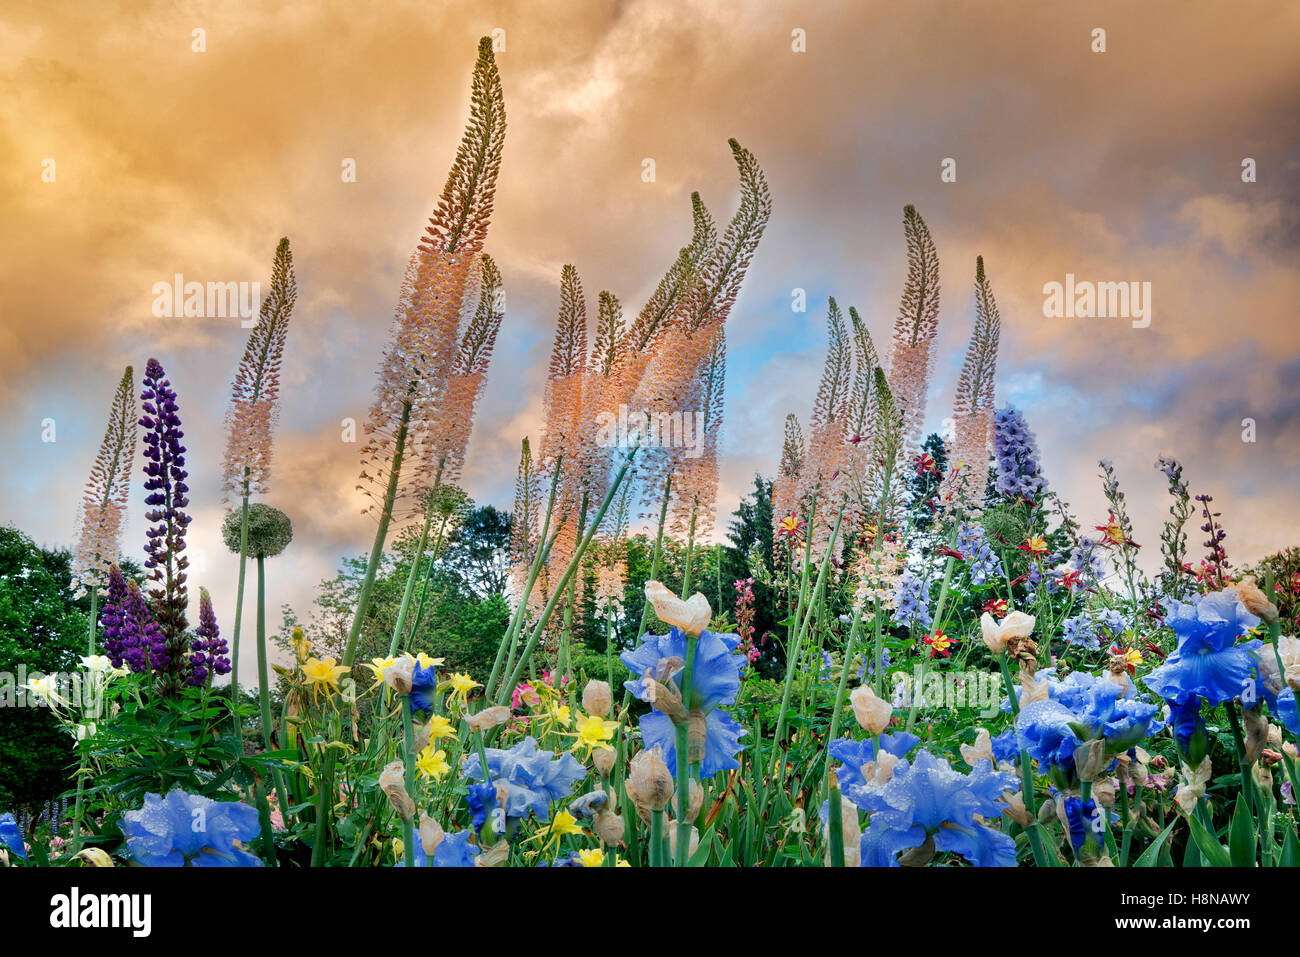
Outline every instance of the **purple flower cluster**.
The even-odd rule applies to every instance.
[[[1031,501],[1046,490],[1046,482],[1040,471],[1039,452],[1034,435],[1029,429],[1021,413],[1011,405],[995,412],[994,429],[994,451],[997,461],[997,491],[1004,496],[1019,500]]]
[[[904,572],[898,580],[893,598],[895,607],[893,617],[894,622],[909,628],[918,628],[928,631],[933,623],[928,601],[929,587],[931,583],[928,577],[919,577],[909,570]]]
[[[144,466],[147,512],[145,517],[150,523],[144,566],[152,583],[151,594],[153,613],[170,642],[164,661],[154,667],[168,672],[173,679],[178,678],[186,650],[187,606],[185,534],[191,519],[184,509],[188,504],[185,463],[176,395],[159,362],[151,357],[147,363],[141,396],[143,415],[138,423],[144,428]]]
[[[976,524],[965,524],[959,531],[955,549],[960,552],[967,563],[971,584],[978,586],[986,584],[990,578],[996,578],[1001,572],[1001,566],[998,558],[986,541],[984,529]]]
[[[189,660],[190,672],[186,682],[192,686],[200,686],[210,675],[227,675],[231,670],[226,640],[220,636],[209,594],[206,589],[201,588],[199,622]]]
[[[167,658],[167,639],[146,604],[143,596],[134,582],[128,582],[115,564],[110,568],[107,593],[100,626],[105,651],[114,667],[127,666],[132,672],[141,673],[149,671]]]

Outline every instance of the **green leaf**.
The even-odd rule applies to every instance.
[[[1300,843],[1297,839],[1294,830],[1288,826],[1282,850],[1280,866],[1285,867],[1295,867],[1300,866]]]
[[[1256,860],[1256,841],[1254,831],[1254,823],[1240,792],[1236,798],[1236,804],[1229,828],[1229,853],[1232,866],[1239,867],[1254,867]]]
[[[688,858],[687,866],[694,867],[702,867],[706,865],[713,847],[712,839],[714,828],[709,828],[700,838],[697,850]]]
[[[1174,828],[1180,822],[1176,818],[1162,831],[1134,862],[1133,867],[1157,867],[1161,849]]]
[[[1228,850],[1221,845],[1215,835],[1210,833],[1197,817],[1191,816],[1189,820],[1195,845],[1204,859],[1204,863],[1209,866],[1220,867],[1232,867],[1232,861]]]

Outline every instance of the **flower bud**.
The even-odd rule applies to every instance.
[[[664,623],[678,628],[688,636],[697,636],[706,629],[712,616],[712,612],[707,600],[703,594],[697,592],[687,600],[681,599],[659,582],[648,580],[645,584],[645,597],[652,603],[657,617]]]
[[[640,810],[654,811],[663,809],[673,795],[673,779],[664,762],[660,748],[656,745],[653,749],[640,751],[633,757],[625,784],[628,795]]]
[[[466,715],[465,719],[472,732],[484,732],[507,722],[511,716],[511,710],[505,706],[493,706],[472,714]]]
[[[1279,612],[1276,606],[1268,600],[1262,591],[1257,585],[1253,576],[1246,576],[1240,581],[1229,586],[1236,592],[1242,603],[1250,613],[1270,624],[1278,621]]]
[[[862,728],[873,734],[884,733],[892,718],[892,703],[877,696],[869,685],[862,685],[850,694],[850,702],[856,718]]]
[[[595,749],[592,753],[592,762],[598,774],[603,778],[608,778],[612,770],[617,758],[617,754],[614,750],[604,749]]]
[[[83,862],[83,866],[92,867],[115,867],[114,863],[109,855],[102,849],[94,847],[84,849],[75,855],[75,858]]]
[[[1247,765],[1254,764],[1258,759],[1268,740],[1269,725],[1267,719],[1262,716],[1258,708],[1251,710],[1244,710],[1243,715],[1245,728],[1244,741],[1244,753],[1243,757]]]
[[[623,838],[625,833],[624,822],[621,816],[607,809],[603,809],[594,816],[593,828],[597,835],[606,846],[617,846]]]
[[[475,866],[482,867],[498,867],[504,865],[509,853],[509,841],[503,838],[481,852],[475,862]]]
[[[431,858],[444,839],[445,835],[444,830],[438,822],[421,810],[419,818],[418,834],[425,854]]]
[[[689,762],[697,763],[702,761],[706,752],[707,738],[707,718],[703,711],[698,709],[694,709],[690,712],[687,738],[688,744],[687,753]]]
[[[668,834],[670,853],[675,859],[676,855],[677,833],[678,829],[676,821],[667,821],[665,824]],[[690,837],[688,843],[688,857],[694,854],[698,848],[700,835],[697,829],[693,825],[690,829]]]
[[[404,654],[395,660],[393,664],[383,669],[383,677],[386,685],[399,695],[408,695],[412,687],[414,664],[414,659],[408,654]]]
[[[593,679],[588,682],[583,691],[582,700],[584,710],[589,714],[601,717],[608,715],[612,706],[612,694],[610,686],[607,682]]]
[[[404,778],[405,770],[402,761],[394,761],[385,767],[379,777],[379,783],[393,808],[404,822],[413,820],[415,809],[414,802],[406,790]]]
[[[653,678],[646,678],[647,701],[657,710],[666,715],[675,723],[680,723],[686,719],[686,710],[683,704],[680,692],[673,686],[666,685]]]

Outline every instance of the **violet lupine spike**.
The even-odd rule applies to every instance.
[[[196,630],[196,638],[192,641],[187,683],[192,686],[201,686],[210,675],[225,675],[231,671],[226,640],[221,638],[209,594],[205,588],[200,588],[199,625]]]
[[[125,666],[135,673],[147,672],[168,660],[167,639],[150,612],[138,587],[133,581],[127,581],[117,565],[113,565],[109,570],[108,590],[100,624],[104,648],[114,668]]]
[[[143,380],[141,425],[144,430],[144,465],[147,513],[146,520],[156,523],[149,528],[145,564],[152,586],[150,590],[153,613],[167,638],[168,646],[160,667],[174,679],[178,677],[188,648],[186,611],[188,603],[186,583],[188,559],[184,554],[185,534],[191,519],[184,510],[188,503],[183,438],[178,414],[177,396],[158,361],[150,357]]]

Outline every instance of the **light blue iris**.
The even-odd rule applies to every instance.
[[[1185,603],[1171,601],[1166,623],[1178,636],[1177,647],[1163,664],[1144,677],[1144,683],[1163,698],[1170,700],[1196,695],[1215,705],[1237,698],[1251,682],[1259,659],[1256,650],[1262,643],[1257,639],[1236,644],[1239,637],[1259,624],[1259,619],[1248,612],[1235,591],[1224,589]]]
[[[570,795],[576,782],[586,777],[586,771],[571,754],[565,753],[557,758],[551,751],[539,750],[535,739],[529,736],[509,750],[486,748],[488,767],[493,784],[506,784],[507,796],[505,811],[507,818],[523,818],[532,810],[542,821],[549,820],[549,804]],[[483,771],[477,754],[463,758],[462,773],[472,781],[483,781]]]
[[[12,813],[6,812],[0,815],[0,842],[22,859],[26,859],[25,843],[20,829]]]
[[[127,841],[128,850],[136,862],[147,867],[209,867],[264,866],[260,859],[235,844],[255,839],[261,831],[256,810],[242,803],[221,802],[175,789],[163,798],[156,794],[146,794],[142,809],[124,813],[121,830]]]
[[[421,844],[417,841],[414,850],[414,862],[416,867],[473,867],[478,850],[477,846],[470,843],[470,832],[465,830],[447,834],[436,849],[431,863]],[[404,867],[406,861],[400,860],[393,866]]]
[[[976,815],[996,821],[1001,814],[1000,794],[1018,789],[1018,778],[1015,774],[992,771],[984,760],[969,774],[954,771],[946,761],[922,749],[911,764],[902,760],[895,767],[891,779],[881,787],[867,784],[854,788],[851,801],[870,814],[870,826],[861,839],[861,866],[898,866],[897,854],[908,849],[921,847],[929,837],[937,851],[954,852],[976,866],[1015,866],[1015,842],[1011,837],[975,821]]]

